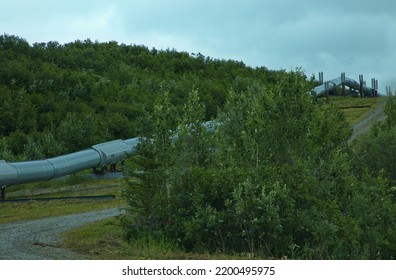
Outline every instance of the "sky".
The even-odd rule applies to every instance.
[[[361,73],[370,87],[372,78],[378,79],[380,92],[385,94],[385,87],[390,86],[396,92],[396,0],[333,0],[329,1],[317,0],[131,0],[37,0],[33,1],[11,0],[0,0],[0,34],[16,35],[25,39],[30,43],[56,41],[62,44],[75,41],[88,39],[101,42],[114,41],[128,45],[144,45],[150,48],[163,49],[173,49],[190,53],[199,53],[215,59],[231,59],[241,61],[252,67],[264,66],[272,70],[303,68],[308,77],[324,72],[324,80],[330,80],[339,76],[342,71],[348,77],[358,80]]]

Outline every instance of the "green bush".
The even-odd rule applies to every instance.
[[[187,251],[200,252],[221,252],[235,254],[249,254],[261,257],[315,259],[360,259],[395,258],[394,236],[396,224],[394,216],[395,206],[387,190],[387,181],[382,177],[361,176],[353,170],[353,158],[347,145],[350,131],[339,111],[328,104],[317,104],[306,92],[307,85],[303,74],[297,71],[289,73],[274,87],[264,87],[256,82],[243,92],[231,91],[225,106],[218,119],[219,124],[214,133],[207,133],[202,125],[204,111],[196,91],[192,91],[183,114],[179,117],[170,113],[173,109],[166,97],[158,101],[151,119],[152,129],[138,149],[137,155],[133,159],[141,168],[141,172],[131,179],[125,191],[130,207],[123,226],[129,238],[134,239],[148,236],[168,240]]]

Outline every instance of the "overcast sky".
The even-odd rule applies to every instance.
[[[334,78],[346,71],[346,76],[358,80],[358,75],[362,73],[370,86],[373,76],[379,80],[380,92],[385,92],[385,86],[390,85],[396,91],[396,0],[333,0],[329,1],[315,0],[156,0],[61,0],[37,0],[33,1],[11,0],[0,0],[0,34],[16,35],[25,39],[30,43],[56,41],[63,43],[87,39],[102,42],[113,40],[126,44],[140,44],[159,49],[173,48],[179,51],[198,53],[214,58],[239,60],[253,67],[262,66],[275,70],[283,69],[290,70],[300,66],[308,76],[323,71],[325,80]]]

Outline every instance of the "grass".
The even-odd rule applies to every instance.
[[[347,96],[341,97],[343,96],[330,96],[329,101],[337,107],[344,113],[347,123],[352,126],[366,117],[367,115],[378,107],[380,103],[384,101],[385,97],[369,98],[363,98]]]
[[[67,177],[48,181],[20,185],[9,187],[7,189],[7,199],[26,198],[55,197],[75,196],[84,195],[93,195],[110,194],[114,192],[114,188],[120,184],[120,180],[113,179],[100,179],[96,180],[87,178],[83,176],[85,174],[75,174]]]
[[[34,202],[36,201],[19,203],[0,203],[0,224],[9,223],[19,221],[29,220],[57,216],[87,212],[115,207],[123,205],[115,200],[102,201],[100,202],[94,201],[69,200],[67,201],[58,201]]]
[[[17,203],[13,202],[7,203],[0,203],[0,224],[56,216],[86,212],[105,209],[119,206],[126,204],[121,195],[122,189],[122,179],[110,179],[88,180],[81,176],[77,176],[71,179],[43,182],[10,187],[7,190],[7,199],[22,198],[60,197],[74,196],[103,195],[113,194],[117,198],[110,200],[97,201],[91,200],[75,200],[77,199],[54,201],[34,201]]]
[[[116,217],[98,222],[89,224],[74,230],[62,234],[61,236],[64,240],[64,247],[82,255],[89,259],[112,260],[128,259],[139,260],[176,260],[180,259],[187,260],[214,260],[237,259],[252,259],[252,256],[248,255],[205,254],[189,253],[183,251],[169,243],[163,240],[158,241],[154,240],[138,240],[128,244],[123,237],[123,231],[120,222]]]
[[[180,252],[171,246],[166,245],[164,242],[143,241],[137,242],[133,245],[128,244],[123,238],[123,231],[121,227],[120,222],[117,218],[111,218],[95,223],[89,224],[61,235],[64,240],[64,246],[91,259],[163,259],[178,258]]]

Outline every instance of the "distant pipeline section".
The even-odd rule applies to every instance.
[[[40,181],[45,181],[60,177],[87,169],[91,168],[100,167],[118,162],[123,161],[127,155],[132,154],[135,150],[139,142],[139,138],[132,138],[125,140],[116,140],[95,145],[88,149],[72,153],[57,157],[41,160],[11,163],[4,161],[0,161],[0,186],[2,187]]]
[[[345,90],[345,86],[346,86],[359,92],[360,97],[376,97],[378,94],[378,80],[374,79],[371,80],[372,87],[368,87],[363,79],[363,75],[359,75],[359,82],[345,76],[345,73],[341,73],[340,77],[333,79],[329,81],[323,81],[323,72],[319,72],[319,81],[320,85],[314,88],[312,91],[317,97],[322,97],[327,95],[331,92],[335,90],[336,88],[341,86],[343,89],[343,95]]]

